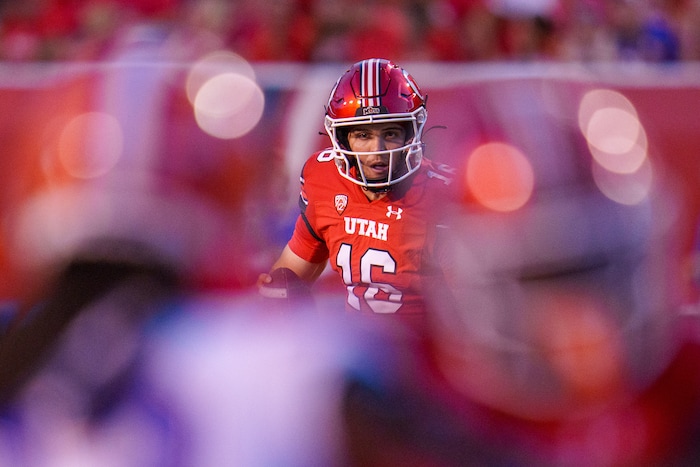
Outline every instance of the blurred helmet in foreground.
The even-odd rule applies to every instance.
[[[591,162],[572,156],[561,156],[554,165],[532,160],[533,190],[526,203],[517,209],[499,212],[472,205],[461,207],[450,233],[451,270],[447,278],[456,292],[454,304],[441,297],[431,297],[435,310],[435,339],[442,369],[451,385],[460,392],[485,405],[525,419],[548,420],[584,416],[643,391],[665,369],[675,352],[675,308],[679,299],[674,288],[674,254],[670,240],[677,206],[659,186],[662,175],[657,171],[647,196],[635,203],[621,204],[602,192],[591,173]]]

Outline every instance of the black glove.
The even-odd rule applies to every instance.
[[[270,274],[272,280],[268,283],[262,283],[259,287],[259,292],[263,299],[265,304],[273,311],[295,312],[296,311],[306,311],[314,309],[315,305],[311,291],[310,283],[303,281],[293,270],[286,268],[280,268],[272,270]]]

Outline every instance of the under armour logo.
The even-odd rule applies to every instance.
[[[387,210],[386,217],[390,218],[392,215],[396,215],[396,220],[401,219],[402,215],[403,209],[399,207],[397,210],[393,210],[393,205],[392,207],[391,205],[387,207]]]

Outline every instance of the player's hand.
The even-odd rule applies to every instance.
[[[269,306],[278,310],[291,311],[303,309],[311,309],[315,306],[309,283],[304,281],[293,271],[287,268],[278,268],[268,273],[263,273],[259,275],[257,282],[258,289],[261,296],[266,299]]]
[[[261,273],[258,277],[256,284],[257,288],[259,289],[267,284],[271,283],[272,282],[272,278],[270,274],[268,273]]]

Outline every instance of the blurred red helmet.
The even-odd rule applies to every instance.
[[[356,63],[339,78],[331,92],[326,108],[325,127],[333,145],[335,159],[340,175],[355,183],[370,188],[384,189],[404,179],[417,170],[422,161],[423,145],[421,138],[427,118],[426,99],[413,78],[402,68],[385,59],[368,59]],[[383,123],[404,122],[407,130],[407,138],[403,147],[389,151],[378,151],[378,153],[388,153],[391,163],[394,157],[400,157],[405,161],[384,180],[367,180],[361,170],[357,170],[359,152],[351,152],[346,140],[349,127],[360,125]]]
[[[455,294],[451,298],[436,288],[425,292],[431,302],[431,330],[441,370],[449,381],[462,395],[519,418],[553,421],[588,418],[640,396],[666,371],[680,347],[679,312],[682,300],[677,262],[681,255],[677,237],[683,205],[661,160],[646,155],[635,171],[619,171],[615,166],[602,164],[579,117],[590,88],[583,85],[579,100],[572,98],[571,87],[560,88],[560,104],[571,98],[572,104],[561,104],[554,113],[547,99],[541,99],[541,82],[513,81],[512,85],[524,100],[515,106],[507,98],[479,111],[510,138],[480,145],[468,155],[463,178],[470,192],[445,229],[445,277]],[[594,87],[604,97],[591,114],[608,111],[616,100],[628,102],[623,96]],[[459,103],[465,114],[476,108],[465,101]],[[494,83],[487,87],[493,97],[502,83]],[[640,135],[645,135],[641,121],[635,120]],[[618,136],[616,128],[605,134]]]

